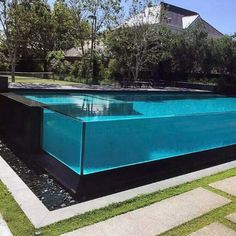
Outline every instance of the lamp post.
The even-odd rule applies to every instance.
[[[97,17],[94,15],[90,15],[89,18],[92,19],[92,29],[91,46],[91,62],[93,73],[92,72],[93,76],[93,82],[97,83],[96,76],[96,70],[95,63],[96,63],[95,61],[94,52],[96,45],[96,39],[97,23]]]

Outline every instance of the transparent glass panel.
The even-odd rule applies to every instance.
[[[84,158],[84,174],[90,174],[115,168],[163,159],[205,150],[236,144],[236,112],[226,112],[224,113],[212,113],[199,115],[158,118],[137,119],[91,122],[86,122]]]
[[[44,109],[43,120],[43,128],[42,147],[44,151],[45,151],[60,161],[79,174],[81,173],[81,160],[82,138],[82,131],[83,125],[81,121],[59,113],[53,111],[48,109]]]

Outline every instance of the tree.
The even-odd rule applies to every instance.
[[[80,46],[82,51],[82,55],[85,56],[85,52],[86,53],[84,48],[85,44],[86,41],[90,39],[91,28],[87,20],[88,19],[83,18],[82,14],[82,10],[80,9],[80,5],[78,4],[78,0],[69,0],[69,6],[70,6],[73,17],[74,27],[74,36],[76,44]]]
[[[21,4],[21,1],[15,0],[1,0],[0,3],[0,20],[4,37],[4,40],[8,50],[8,53],[9,61],[11,65],[11,73],[13,83],[15,80],[15,70],[17,58],[17,54],[20,47],[27,39],[29,34],[29,30],[27,22],[27,17],[28,13],[27,12]]]
[[[119,63],[120,67],[126,70],[133,80],[138,80],[140,72],[150,69],[150,65],[155,65],[170,58],[170,55],[167,41],[171,40],[169,30],[165,28],[148,25],[141,25],[143,26],[135,27],[123,28],[115,31],[111,34],[108,40],[108,47],[111,52],[112,56],[116,58]]]
[[[49,53],[47,58],[50,66],[51,71],[52,71],[59,76],[59,78],[63,80],[66,75],[68,75],[71,69],[71,65],[67,60],[66,62],[65,57],[63,51],[59,50],[60,51],[53,51]]]
[[[26,50],[31,50],[36,57],[41,59],[43,60],[43,64],[44,72],[47,72],[47,56],[49,52],[53,50],[55,42],[55,30],[54,23],[52,17],[52,13],[50,7],[45,0],[30,0],[32,1],[28,3],[28,9],[31,13],[31,19],[30,17],[31,25],[31,33],[29,43]]]
[[[66,50],[75,46],[76,42],[77,28],[76,30],[77,25],[74,12],[68,5],[65,1],[61,0],[56,0],[54,4],[52,15],[55,28],[55,37],[54,35],[56,42],[55,49],[58,50]]]
[[[82,45],[82,40],[85,36],[86,32],[86,26],[89,25],[85,22],[80,21],[78,14],[74,10],[71,6],[67,4],[62,0],[57,0],[54,5],[53,11],[51,11],[50,7],[45,0],[30,0],[27,5],[29,13],[30,11],[31,33],[29,43],[24,51],[29,51],[29,54],[34,55],[38,59],[42,59],[44,63],[43,67],[45,72],[47,71],[47,56],[50,51],[57,50],[66,50],[77,45],[79,41]]]
[[[96,59],[95,50],[96,52],[96,42],[98,39],[99,35],[102,31],[109,30],[113,28],[118,25],[118,22],[121,11],[121,0],[112,0],[114,1],[106,0],[70,0],[70,2],[74,7],[79,14],[82,19],[86,19],[91,22],[90,45],[90,66],[94,68],[92,69],[93,73],[93,83],[97,83]]]
[[[6,55],[7,55],[7,49],[5,43],[1,38],[1,35],[0,38],[0,71],[5,71],[9,69],[9,61]]]
[[[236,66],[235,68],[236,62],[236,43],[235,38],[236,40],[236,35],[232,35],[234,36],[226,36],[216,41],[217,59],[217,63],[219,72],[230,76],[234,81],[236,77]]]
[[[125,24],[121,27],[113,31],[108,38],[107,42],[108,50],[110,50],[112,57],[116,58],[120,66],[123,70],[127,71],[128,76],[135,80],[139,79],[140,72],[150,69],[150,66],[157,64],[162,61],[169,59],[170,55],[169,46],[168,46],[171,42],[171,32],[164,26],[160,24],[150,24],[147,22],[147,18],[150,17],[154,23],[158,17],[160,17],[155,9],[146,7],[150,6],[150,1],[142,1],[141,3],[138,1],[133,1],[130,11],[130,18],[136,20]]]
[[[196,25],[195,27],[183,32],[174,35],[171,53],[172,57],[172,69],[175,71],[187,73],[202,73],[206,75],[214,71],[216,66],[216,60],[217,56],[216,51],[215,44],[217,40],[210,38],[204,28],[200,25]]]

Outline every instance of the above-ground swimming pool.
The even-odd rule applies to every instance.
[[[134,165],[146,163],[224,147],[236,144],[236,98],[204,93],[127,93],[121,92],[117,93],[86,93],[72,92],[68,93],[36,92],[21,94],[27,98],[43,104],[42,141],[42,149],[76,173],[82,176]]]

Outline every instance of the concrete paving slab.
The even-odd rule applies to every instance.
[[[225,217],[227,219],[231,221],[236,224],[236,212],[234,213],[229,215]]]
[[[230,202],[230,200],[202,188],[196,189],[171,198],[162,201],[140,209],[118,216],[112,218],[107,220],[63,235],[64,236],[91,236],[89,235],[98,236],[124,236],[122,235],[131,236],[135,235],[138,236],[153,236],[162,233],[191,220],[209,212],[214,209],[222,206]]]
[[[210,184],[211,187],[218,189],[234,196],[236,196],[236,176],[229,178]]]
[[[236,236],[236,232],[233,230],[229,228],[222,224],[218,223],[213,223],[209,225],[189,235],[192,236]]]
[[[0,236],[13,236],[5,221],[3,219],[1,215],[0,216]]]

